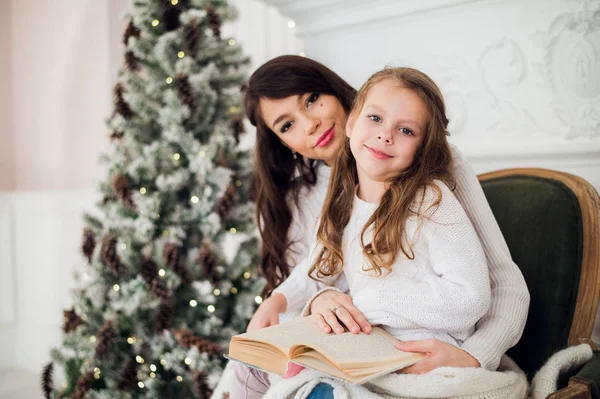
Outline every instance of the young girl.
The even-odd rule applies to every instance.
[[[392,68],[376,73],[361,87],[346,126],[347,138],[335,163],[318,231],[318,242],[311,255],[311,260],[299,265],[287,280],[274,291],[286,297],[288,310],[305,304],[316,291],[315,281],[346,288],[355,305],[371,324],[380,325],[401,341],[434,338],[458,346],[473,333],[475,324],[488,310],[490,299],[489,281],[485,256],[477,235],[463,209],[449,187],[454,185],[449,144],[446,139],[447,120],[442,96],[434,82],[421,72],[410,68]],[[320,323],[327,332],[326,320],[342,317],[349,309],[340,306],[320,312]]]
[[[446,139],[447,120],[442,96],[434,82],[421,72],[410,68],[392,68],[376,73],[363,85],[356,98],[346,126],[346,138],[335,160],[318,230],[318,243],[313,246],[309,260],[302,262],[274,292],[285,297],[288,311],[300,310],[313,297],[321,293],[320,288],[341,290],[349,293],[356,307],[372,325],[380,325],[399,340],[420,340],[434,338],[457,347],[473,333],[475,324],[488,310],[490,299],[490,286],[485,255],[476,233],[463,209],[449,187],[453,187],[451,152]],[[319,322],[327,332],[326,323],[354,310],[342,306],[318,312]]]

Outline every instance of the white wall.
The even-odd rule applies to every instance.
[[[119,19],[127,2],[123,0],[65,0],[58,2],[31,0],[0,0],[0,171],[0,369],[21,368],[37,373],[49,359],[49,349],[61,343],[62,310],[71,306],[70,290],[74,285],[73,272],[85,270],[85,263],[80,253],[83,211],[93,211],[97,198],[96,185],[106,172],[96,161],[110,147],[104,122],[112,110],[112,89],[122,57],[122,32],[127,22]],[[294,31],[274,8],[254,0],[235,0],[241,18],[234,24],[223,28],[223,36],[235,36],[253,59],[253,68],[278,54],[302,52],[302,41],[293,36]]]
[[[448,105],[451,122],[452,141],[462,149],[478,172],[508,167],[535,166],[564,170],[584,177],[600,189],[600,0],[432,0],[410,1],[381,0],[368,2],[356,0],[309,0],[301,2],[290,0],[265,0],[296,21],[298,30],[303,36],[307,55],[325,63],[357,87],[371,74],[388,64],[414,66],[429,74],[441,87]]]

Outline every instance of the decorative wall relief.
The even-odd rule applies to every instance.
[[[566,138],[581,137],[595,138],[600,136],[600,0],[568,0],[574,10],[556,17],[545,32],[539,32],[534,35],[535,43],[544,49],[544,57],[542,62],[536,65],[544,80],[550,86],[555,97],[550,103],[556,114],[567,130]]]

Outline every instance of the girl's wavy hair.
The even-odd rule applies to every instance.
[[[262,241],[259,271],[267,280],[262,295],[270,295],[273,289],[286,279],[290,272],[288,261],[288,251],[291,244],[288,233],[292,217],[291,204],[298,207],[298,195],[300,187],[314,185],[317,179],[316,169],[319,163],[315,160],[306,159],[299,154],[294,158],[292,153],[266,124],[260,110],[260,99],[278,99],[310,93],[328,94],[336,97],[348,114],[357,91],[330,69],[318,62],[305,57],[290,55],[286,55],[272,59],[260,67],[253,73],[244,89],[244,102],[246,114],[252,125],[256,127],[255,168],[253,180],[258,226]]]
[[[451,151],[447,139],[447,130],[448,120],[442,95],[436,84],[426,74],[411,68],[386,68],[370,77],[360,89],[354,102],[350,118],[354,118],[360,113],[371,88],[382,81],[411,90],[421,98],[426,106],[427,114],[427,122],[424,130],[425,136],[414,157],[413,164],[388,181],[389,187],[382,197],[378,207],[362,229],[360,241],[363,255],[370,264],[365,270],[373,270],[380,276],[385,268],[389,272],[400,251],[409,259],[414,259],[414,254],[407,240],[406,225],[407,218],[412,215],[423,215],[431,209],[435,210],[441,199],[441,191],[432,181],[437,178],[453,188],[454,182]],[[324,205],[317,236],[321,249],[311,266],[310,275],[319,278],[340,273],[343,268],[342,238],[344,230],[351,216],[358,180],[356,162],[351,152],[348,137],[335,160]],[[429,185],[437,191],[437,199],[426,211],[419,205],[424,203],[426,190]],[[373,237],[370,243],[364,244],[365,232],[372,227]]]

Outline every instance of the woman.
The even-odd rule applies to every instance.
[[[290,269],[307,256],[309,242],[316,234],[315,225],[325,198],[330,164],[339,150],[343,141],[346,119],[356,91],[331,70],[319,63],[304,57],[294,56],[282,56],[269,61],[255,71],[249,81],[245,96],[246,113],[251,123],[257,128],[256,147],[256,161],[257,217],[263,244],[259,269],[267,280],[266,294],[270,294],[290,274]],[[492,296],[490,310],[478,323],[474,334],[462,343],[461,348],[433,339],[397,343],[397,348],[404,351],[426,352],[428,356],[420,362],[403,370],[404,373],[425,373],[440,366],[461,367],[483,367],[490,370],[496,369],[503,354],[519,340],[525,324],[529,302],[529,295],[521,272],[512,260],[508,249],[475,174],[457,149],[452,151],[456,184],[455,194],[473,224],[484,250],[489,269]],[[337,312],[340,321],[351,330],[368,330],[369,324],[353,304],[350,297],[334,290],[328,290],[315,297],[310,306],[311,312],[329,315],[320,320],[324,331],[338,331],[341,327],[331,309],[344,308],[348,312]],[[262,303],[250,322],[248,329],[261,328],[278,323],[278,315],[285,306],[285,296],[276,293]],[[256,392],[268,388],[268,381],[259,379],[264,387],[256,386]]]

